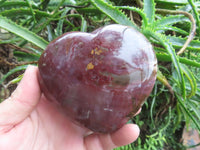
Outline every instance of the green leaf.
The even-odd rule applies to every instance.
[[[154,94],[150,108],[150,114],[151,122],[155,128],[155,123],[153,117],[153,109],[155,108],[155,104],[157,91],[157,81],[154,86]]]
[[[41,1],[41,3],[39,5],[39,7],[43,10],[45,10],[47,7],[50,1],[51,0],[45,0]]]
[[[154,22],[154,27],[157,28],[158,26],[158,28],[162,26],[170,25],[180,22],[190,22],[190,20],[186,17],[183,15],[170,15],[172,16],[164,17],[162,18],[157,20],[157,21]]]
[[[161,82],[164,86],[168,88],[169,92],[174,96],[173,88],[171,86],[166,78],[159,69],[157,72],[157,80]]]
[[[23,76],[23,74],[20,75],[9,82],[10,84],[14,84],[18,83],[22,80]]]
[[[83,16],[78,14],[71,14],[67,16],[70,17],[76,17],[81,18],[81,26],[80,31],[82,32],[86,32],[87,30],[87,23]]]
[[[5,16],[9,18],[13,18],[17,16],[31,15],[29,16],[33,15],[32,14],[31,10],[27,8],[14,8],[0,12],[0,15]],[[36,19],[43,17],[51,17],[51,16],[50,14],[43,11],[35,10],[34,11]]]
[[[193,74],[186,65],[180,64],[182,65],[180,65],[182,70],[184,74],[188,80],[190,84],[191,90],[190,94],[187,95],[188,98],[190,98],[195,95],[197,88],[197,86],[195,78]]]
[[[59,11],[60,7],[64,4],[65,0],[61,0],[57,2],[60,2],[56,5],[54,6],[56,6],[54,10],[53,11],[53,16],[56,16],[58,11]]]
[[[0,10],[3,9],[3,10],[15,8],[20,7],[28,7],[28,4],[26,2],[22,1],[8,1],[4,2],[4,3],[0,5]],[[34,6],[33,6],[33,8],[38,8]]]
[[[63,5],[76,5],[76,0],[65,0],[63,3]],[[60,2],[62,0],[50,0],[49,5],[50,6],[57,6]]]
[[[196,107],[194,102],[190,100],[189,100],[187,104],[188,104],[188,105],[192,111],[195,117],[196,115],[197,119],[199,122],[200,124],[200,109],[198,109],[198,108],[199,104],[200,103],[195,104],[197,105],[198,105],[198,106],[197,106]]]
[[[173,5],[178,4],[187,4],[187,0],[156,0],[157,2],[164,3],[175,4]]]
[[[102,0],[90,0],[91,3],[98,9],[109,17],[114,21],[119,24],[121,24],[131,26],[137,29],[138,29],[138,26],[128,18],[125,14],[121,12],[118,8],[111,5]]]
[[[186,94],[185,81],[183,77],[183,73],[180,66],[178,57],[177,56],[174,49],[173,49],[172,45],[168,41],[164,35],[158,34],[154,32],[153,33],[150,29],[148,30],[149,29],[142,31],[148,36],[146,37],[151,37],[158,41],[159,41],[159,43],[165,47],[167,51],[170,56],[173,63],[176,71],[177,71],[179,82],[181,86],[181,92],[184,99],[186,99]]]
[[[143,25],[145,27],[149,26],[148,25],[148,21],[145,13],[140,9],[135,7],[123,6],[116,6],[117,8],[130,10],[136,12],[142,17]]]
[[[185,35],[189,35],[189,33],[177,27],[171,26],[166,26],[168,25],[164,26],[160,26],[156,28],[156,29],[158,33],[162,33],[166,31],[173,31],[177,33],[179,33]]]
[[[30,2],[30,0],[26,0],[27,3],[30,9],[34,22],[35,24],[37,22],[35,16],[35,12],[33,10],[32,6]]]
[[[200,35],[200,23],[199,14],[196,6],[194,2],[192,1],[194,0],[188,0],[188,1],[191,6],[194,13],[194,14],[198,28],[198,32]]]
[[[200,131],[200,124],[198,120],[197,122],[197,118],[196,120],[190,111],[189,113],[189,110],[186,106],[184,102],[180,96],[176,95],[178,101],[183,109],[186,113],[186,115],[190,116],[189,117],[194,123],[199,131]]]
[[[187,38],[184,38],[172,36],[166,36],[166,38],[170,41],[168,42],[172,43],[172,45],[176,48],[181,48],[184,44],[186,42]],[[196,40],[192,40],[188,46],[187,49],[200,52],[200,41]]]
[[[193,60],[183,57],[181,57],[177,56],[181,64],[182,63],[186,65],[195,67],[200,68],[200,62],[195,61],[197,60]],[[169,54],[163,53],[156,53],[157,59],[160,61],[164,61],[168,62],[172,61],[171,56]]]
[[[45,49],[48,43],[46,40],[45,42],[45,40],[34,33],[23,27],[18,25],[12,21],[6,18],[7,17],[0,16],[0,27],[13,33],[34,44],[39,47],[43,49]]]
[[[0,3],[0,7],[5,1],[7,0],[1,0]]]
[[[150,24],[154,22],[155,14],[155,5],[154,0],[144,0],[144,12],[146,15],[148,19],[148,21]]]
[[[15,69],[11,69],[8,73],[4,75],[0,81],[0,84],[2,84],[5,79],[9,76],[19,71],[24,70],[26,69],[28,65],[22,65],[24,66],[20,66],[13,68]]]
[[[63,34],[62,28],[63,30],[63,25],[65,18],[62,18],[63,17],[67,14],[67,11],[68,13],[71,8],[65,8],[62,14],[61,13],[61,19],[59,21],[57,25],[56,31],[56,35],[57,37]]]

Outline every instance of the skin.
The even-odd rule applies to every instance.
[[[23,78],[16,89],[11,96],[0,104],[0,149],[13,150],[68,150],[66,149],[75,150],[110,150],[117,147],[128,144],[136,140],[139,135],[139,129],[137,125],[133,124],[127,124],[114,133],[108,134],[103,134],[93,133],[85,128],[75,124],[69,119],[60,112],[59,106],[47,100],[42,93],[38,81],[38,68],[33,66],[29,66],[26,71]]]

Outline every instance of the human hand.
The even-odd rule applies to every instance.
[[[59,107],[52,102],[48,101],[42,93],[39,86],[38,79],[38,68],[33,66],[29,66],[25,72],[24,76],[17,88],[9,98],[0,104],[0,149],[3,150],[109,150],[119,146],[126,145],[136,140],[139,135],[139,129],[137,125],[131,124],[127,124],[117,131],[113,133],[109,134],[104,134],[94,133],[87,135],[90,131],[83,127],[77,125],[72,122],[65,116],[60,112]]]

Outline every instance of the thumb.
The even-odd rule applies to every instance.
[[[37,75],[38,70],[37,67],[32,66],[28,66],[24,74],[23,78],[19,84],[16,89],[13,93],[7,100],[3,101],[0,105],[0,128],[14,126],[22,121],[28,116],[30,115],[30,114],[36,106],[41,96],[41,92],[39,86]]]

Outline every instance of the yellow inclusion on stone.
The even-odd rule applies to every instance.
[[[103,51],[101,49],[95,48],[96,49],[91,51],[92,56],[93,54],[98,55],[100,55]]]
[[[94,68],[94,66],[91,61],[87,66],[87,70],[90,70]]]
[[[94,54],[94,50],[92,50],[91,52],[92,56]]]
[[[95,54],[100,55],[103,51],[101,49],[97,49],[96,47],[95,51],[96,49]]]

